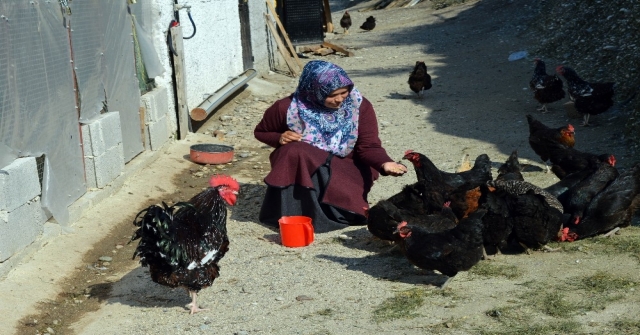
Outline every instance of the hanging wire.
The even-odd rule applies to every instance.
[[[187,37],[183,37],[183,39],[191,39],[196,33],[196,26],[191,14],[190,8],[187,8],[187,11],[188,17],[192,24],[193,30],[192,34],[191,35]]]

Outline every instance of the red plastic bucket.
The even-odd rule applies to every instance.
[[[280,235],[282,244],[287,247],[302,247],[307,246],[313,242],[314,238],[314,229],[312,224],[312,220],[310,217],[302,216],[284,216],[278,220],[280,229]]]

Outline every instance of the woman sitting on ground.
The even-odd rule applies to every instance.
[[[304,67],[295,94],[277,101],[265,111],[263,118],[254,131],[256,139],[275,148],[270,157],[271,171],[264,180],[268,186],[259,217],[261,223],[278,228],[278,220],[283,216],[302,215],[312,217],[315,232],[324,232],[345,227],[345,225],[359,225],[366,224],[365,212],[368,208],[367,195],[379,174],[398,176],[408,171],[405,166],[392,160],[381,145],[376,117],[372,104],[360,94],[343,69],[332,63],[314,60]]]

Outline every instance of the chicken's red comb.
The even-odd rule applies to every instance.
[[[570,123],[569,125],[568,123],[567,128],[570,132],[575,132],[575,130],[574,125],[573,127]]]
[[[561,73],[563,73],[564,69],[564,66],[562,65],[560,65],[556,67],[556,72]]]
[[[211,187],[218,187],[224,185],[234,190],[239,190],[240,186],[238,182],[233,178],[229,176],[225,175],[215,175],[210,178],[209,183]]]
[[[407,225],[407,222],[405,221],[403,221],[397,225],[397,229],[399,229]]]
[[[407,150],[406,150],[404,154],[405,156],[409,154],[415,152],[413,150],[409,149]]]
[[[615,166],[616,162],[617,162],[616,159],[613,154],[608,157],[608,162],[612,167]]]

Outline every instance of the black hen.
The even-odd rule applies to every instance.
[[[492,179],[491,168],[491,162],[487,154],[480,154],[476,159],[473,168],[467,171],[455,173],[451,173],[439,170],[429,158],[422,154],[411,150],[407,150],[403,158],[409,160],[414,166],[416,174],[418,180],[426,180],[429,182],[435,178],[441,178],[444,182],[452,187],[457,188],[466,184],[469,189],[477,187]]]
[[[368,31],[370,31],[374,29],[376,25],[376,20],[373,16],[369,16],[366,20],[360,27],[362,29]]]
[[[449,206],[450,203],[444,203],[443,197],[440,198],[439,211],[435,213],[433,210],[427,210],[423,197],[423,188],[416,184],[405,186],[402,191],[385,200],[382,200],[367,210],[367,226],[369,231],[375,236],[381,239],[391,241],[397,240],[397,236],[394,232],[401,221],[409,221],[413,224],[427,229],[432,232],[443,231],[453,228],[457,223],[457,219],[453,211]]]
[[[594,172],[588,177],[569,190],[568,194],[564,195],[560,200],[563,204],[565,211],[565,213],[571,215],[570,222],[575,222],[576,219],[584,216],[584,211],[587,207],[595,195],[607,187],[610,182],[617,178],[619,174],[616,168],[607,162],[599,162]]]
[[[579,217],[573,222],[567,224],[560,239],[562,241],[571,241],[601,234],[616,228],[629,226],[635,212],[640,206],[640,163],[636,163],[632,168],[624,170],[620,173],[618,177],[592,199],[584,213],[584,217]]]
[[[600,114],[608,110],[614,103],[613,99],[615,83],[611,82],[599,83],[591,83],[581,79],[575,71],[569,67],[560,65],[556,68],[556,72],[563,76],[567,80],[569,96],[575,105],[575,108],[584,118],[583,126],[588,126],[589,116]]]
[[[512,231],[513,223],[506,200],[507,193],[503,191],[483,185],[481,188],[481,196],[479,201],[480,207],[488,211],[483,218],[484,227],[483,236],[485,251],[488,255],[495,254],[507,246],[507,241]],[[514,150],[508,158],[505,163],[500,166],[496,180],[506,181],[507,180],[514,180],[523,181],[524,179],[521,173],[522,169],[517,156],[517,150]]]
[[[531,90],[534,91],[534,98],[543,106],[539,109],[544,113],[548,112],[546,105],[562,99],[565,97],[565,93],[562,80],[556,75],[548,75],[546,72],[545,62],[538,58],[534,60],[535,67],[533,76],[529,83]]]
[[[352,21],[349,13],[347,12],[349,11],[345,11],[340,21],[340,25],[343,29],[345,34],[348,34],[348,30],[351,26],[352,25]]]
[[[498,170],[498,175],[495,180],[519,180],[523,182],[524,178],[521,172],[522,171],[522,167],[518,159],[518,153],[515,149],[508,158],[506,162],[501,165]]]
[[[417,61],[414,68],[409,77],[408,83],[412,91],[419,95],[423,94],[424,90],[429,90],[432,86],[431,80],[431,76],[427,72],[427,67],[425,63],[421,61]]]
[[[527,182],[510,180],[512,181],[492,181],[487,183],[488,186],[507,193],[505,198],[513,224],[512,238],[522,245],[528,251],[529,248],[539,248],[547,244],[549,241],[556,240],[562,228],[563,208],[562,204],[553,196],[542,189]]]
[[[188,201],[169,206],[164,203],[162,206],[153,205],[143,210],[135,217],[134,224],[138,227],[130,241],[140,240],[133,257],[140,257],[141,266],[149,266],[151,278],[156,283],[171,287],[183,287],[187,289],[192,299],[190,306],[191,314],[201,311],[196,302],[197,294],[202,288],[210,287],[219,274],[218,263],[228,250],[229,242],[226,225],[227,211],[226,204],[233,205],[236,201],[236,196],[239,186],[236,180],[227,176],[214,176],[209,180],[210,187],[195,196]]]
[[[610,154],[594,154],[586,152],[583,152],[573,148],[561,148],[557,147],[551,149],[549,152],[552,165],[551,170],[559,179],[563,179],[568,175],[585,170],[595,170],[599,162],[608,162],[612,167],[615,163],[615,157]]]
[[[484,209],[479,209],[460,222],[455,228],[442,232],[432,233],[422,228],[410,225],[405,222],[398,225],[398,234],[400,238],[400,245],[405,255],[410,262],[420,268],[428,270],[436,270],[449,277],[441,287],[444,288],[458,272],[468,270],[480,261],[483,255],[483,247],[482,232],[483,228],[482,217],[487,213]]]
[[[571,124],[556,128],[552,128],[545,125],[531,116],[532,115],[526,115],[529,129],[529,134],[528,141],[530,146],[536,154],[540,157],[546,168],[546,172],[550,172],[547,162],[550,158],[551,154],[551,150],[571,148],[575,145],[574,128]]]

